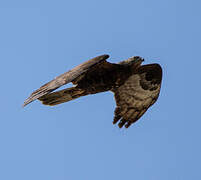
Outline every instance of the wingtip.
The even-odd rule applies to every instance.
[[[110,56],[108,54],[105,54],[98,56],[93,59],[96,59],[97,58],[101,60],[105,60],[109,58]]]
[[[27,100],[25,100],[23,105],[22,106],[23,108],[27,105],[32,102],[32,100],[31,102],[28,98]]]

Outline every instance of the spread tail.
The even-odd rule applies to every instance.
[[[74,87],[70,88],[69,88],[55,92],[48,94],[45,95],[39,98],[39,99],[44,105],[48,105],[52,106],[66,102],[67,102],[80,97],[83,96],[87,95],[86,91],[85,90]]]

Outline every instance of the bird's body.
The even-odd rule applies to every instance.
[[[123,126],[128,127],[140,118],[153,103],[157,100],[160,90],[162,75],[162,70],[159,64],[153,64],[145,65],[141,66],[143,59],[139,57],[133,57],[121,62],[117,64],[107,62],[106,59],[110,56],[106,55],[102,55],[88,61],[80,65],[56,78],[48,83],[44,85],[39,89],[33,92],[29,98],[25,101],[25,105],[31,102],[36,99],[39,99],[43,104],[48,105],[55,105],[63,103],[77,98],[86,95],[100,93],[98,92],[112,91],[115,95],[117,106],[113,123],[117,123],[120,119],[119,127]],[[76,86],[69,88],[51,93],[54,90],[68,82],[72,82]]]
[[[118,87],[123,84],[128,77],[132,74],[131,69],[131,67],[129,66],[117,64],[107,63],[109,62],[105,62],[101,64],[98,69],[96,68],[92,69],[82,77],[74,80],[75,81],[71,81],[75,84],[77,84],[78,87],[85,89],[91,94],[100,92],[109,91],[114,89],[117,87]]]

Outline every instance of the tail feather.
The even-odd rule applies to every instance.
[[[52,106],[66,102],[67,102],[80,97],[83,96],[87,95],[86,91],[85,90],[74,87],[70,88],[69,88],[52,93],[48,94],[45,95],[39,98],[39,99],[44,105],[48,105]]]

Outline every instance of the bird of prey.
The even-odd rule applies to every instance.
[[[155,103],[159,95],[161,86],[162,76],[162,67],[158,64],[154,64],[140,65],[145,60],[139,56],[135,56],[128,59],[120,62],[116,64],[105,61],[110,55],[101,55],[85,62],[77,66],[71,70],[57,77],[51,81],[41,87],[32,93],[28,99],[26,99],[23,106],[25,106],[31,102],[37,99],[41,101],[44,105],[48,105],[52,106],[73,100],[80,97],[101,92],[110,91],[114,93],[116,104],[117,105],[114,114],[115,114],[113,124],[119,122],[118,125],[120,128],[124,126],[127,128],[136,121],[146,112],[149,107]],[[54,92],[52,92],[61,86],[66,84],[72,82],[75,86]]]

